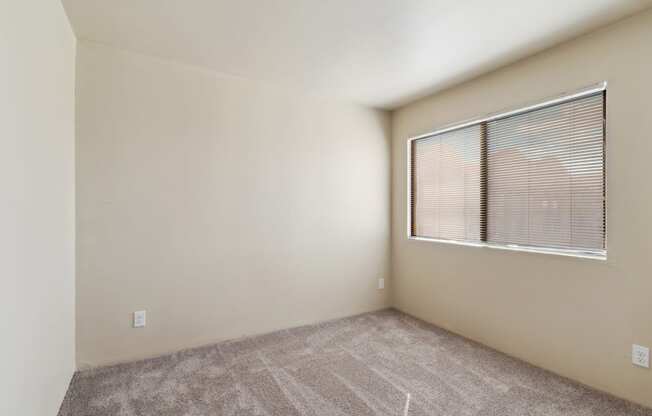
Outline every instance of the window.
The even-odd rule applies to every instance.
[[[409,237],[472,244],[601,257],[605,256],[605,111],[606,89],[601,87],[520,110],[468,123],[410,140],[409,145],[410,208]]]

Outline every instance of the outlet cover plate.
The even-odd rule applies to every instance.
[[[142,310],[144,311],[138,311],[134,312],[133,317],[133,326],[134,328],[145,327],[146,325],[146,311]]]
[[[632,347],[632,363],[637,366],[646,368],[650,368],[650,349],[646,347],[634,344]]]

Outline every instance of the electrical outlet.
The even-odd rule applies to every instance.
[[[378,289],[380,290],[384,289],[385,283],[385,279],[383,278],[379,278],[378,281]]]
[[[634,344],[632,347],[632,362],[634,365],[646,368],[650,368],[650,349],[646,347]]]
[[[145,327],[146,325],[146,311],[142,310],[144,311],[138,311],[134,312],[133,317],[133,326],[134,328]]]

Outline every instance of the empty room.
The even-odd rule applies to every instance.
[[[1,327],[0,416],[652,416],[652,191],[652,0],[184,0],[5,0],[0,7],[0,167]]]

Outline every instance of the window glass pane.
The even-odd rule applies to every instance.
[[[603,105],[604,93],[595,95],[487,123],[487,147],[488,166],[487,177],[488,209],[487,226],[489,242],[543,247],[600,250],[604,248],[604,109]]]
[[[480,145],[480,126],[476,125],[423,139],[413,141],[411,146],[412,158],[412,235],[423,237],[464,241],[480,241],[481,210],[480,197],[481,192]]]

